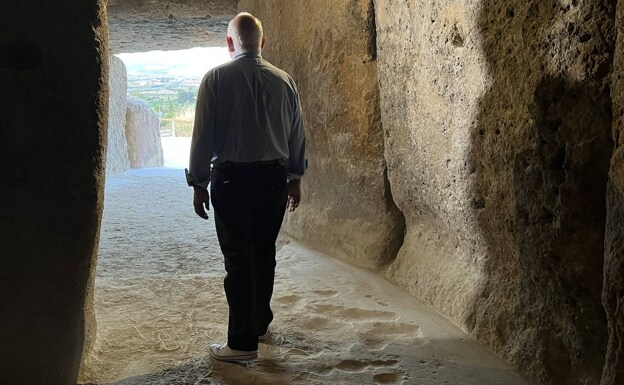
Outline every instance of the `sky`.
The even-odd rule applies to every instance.
[[[128,74],[138,74],[153,73],[162,75],[181,76],[191,78],[202,78],[205,73],[210,69],[231,60],[226,47],[209,47],[207,48],[194,48],[185,50],[167,51],[155,51],[136,53],[124,53],[116,55],[122,60],[126,66]]]

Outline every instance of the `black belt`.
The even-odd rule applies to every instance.
[[[244,167],[248,166],[269,165],[285,165],[285,159],[281,158],[279,159],[269,160],[265,161],[245,162],[237,162],[227,161],[217,164],[213,166],[214,168],[229,167]]]

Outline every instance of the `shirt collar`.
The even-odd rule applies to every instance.
[[[235,59],[242,58],[240,57],[253,58],[261,58],[261,53],[257,52],[244,52],[240,53],[237,53],[234,58]]]

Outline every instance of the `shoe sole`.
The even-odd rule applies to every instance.
[[[213,359],[224,362],[246,361],[249,360],[256,359],[258,356],[257,352],[252,354],[237,355],[229,356],[222,356],[216,355],[211,349],[210,351],[210,355]]]

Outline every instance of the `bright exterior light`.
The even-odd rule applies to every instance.
[[[210,69],[231,60],[225,47],[208,47],[206,48],[194,48],[185,50],[169,51],[155,51],[135,53],[124,53],[116,55],[122,60],[126,66],[128,74],[149,73],[176,76],[180,76],[188,78],[201,78]]]

